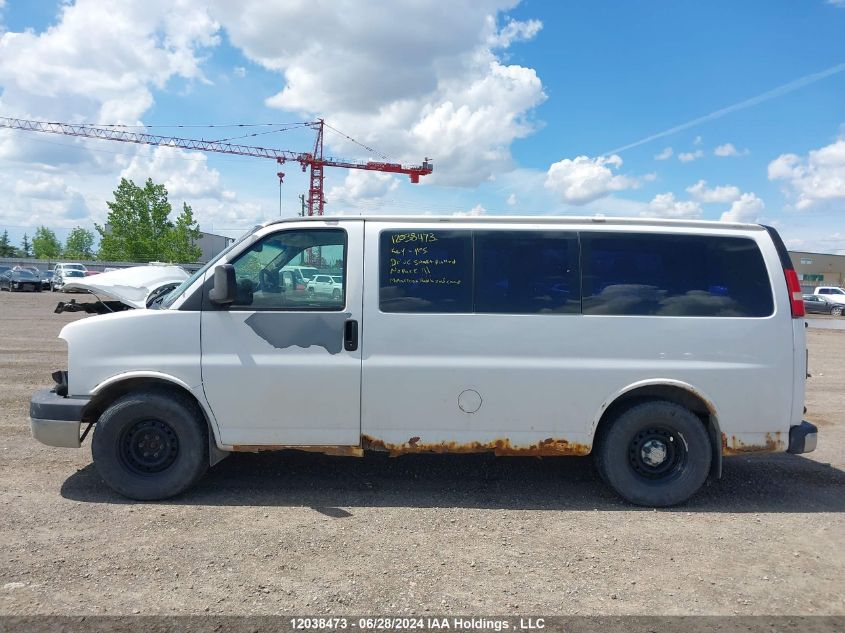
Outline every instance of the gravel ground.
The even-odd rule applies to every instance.
[[[840,419],[845,401],[845,331],[809,330],[811,366],[806,417],[820,427],[819,450],[807,456],[776,455],[726,458],[724,479],[710,484],[684,507],[657,511],[627,506],[597,480],[589,458],[525,459],[478,456],[419,456],[355,459],[291,453],[233,455],[214,468],[194,491],[166,503],[132,503],[107,490],[91,466],[90,441],[80,450],[48,448],[37,443],[29,435],[27,411],[30,392],[50,384],[50,371],[65,366],[64,343],[55,338],[62,325],[80,316],[52,313],[58,295],[1,293],[0,303],[0,614],[427,614],[821,614],[845,615],[845,423]]]

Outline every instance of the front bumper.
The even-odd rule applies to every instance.
[[[32,397],[30,403],[30,420],[32,436],[41,443],[51,446],[73,448],[81,447],[80,428],[84,409],[90,401],[88,398],[68,397],[61,396],[49,389],[44,389],[36,392]]]
[[[806,421],[802,421],[800,425],[792,426],[789,433],[789,444],[786,452],[797,454],[808,453],[815,450],[817,445],[817,435],[818,431],[816,426]]]

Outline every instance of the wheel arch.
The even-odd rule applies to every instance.
[[[712,453],[711,468],[711,476],[718,480],[722,475],[722,437],[717,409],[710,398],[700,390],[685,382],[672,379],[652,379],[637,382],[623,388],[604,401],[592,422],[593,445],[601,441],[602,432],[615,417],[634,405],[647,400],[662,400],[676,403],[688,409],[701,419],[707,430],[710,440]]]
[[[146,372],[132,372],[111,377],[98,384],[90,393],[91,399],[83,412],[83,422],[96,423],[102,413],[114,402],[125,394],[137,391],[157,389],[180,393],[196,405],[208,429],[209,447],[209,460],[211,467],[220,461],[230,453],[219,448],[219,435],[216,422],[206,403],[183,381],[173,376],[159,372],[148,371]]]

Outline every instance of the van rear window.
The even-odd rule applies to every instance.
[[[732,317],[763,317],[773,314],[772,290],[764,261],[755,241],[745,238],[708,236],[613,233],[581,233],[583,300],[583,314]]]

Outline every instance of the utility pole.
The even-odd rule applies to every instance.
[[[279,179],[279,217],[282,217],[282,187],[283,179],[285,175],[284,172],[278,172],[277,175]]]

